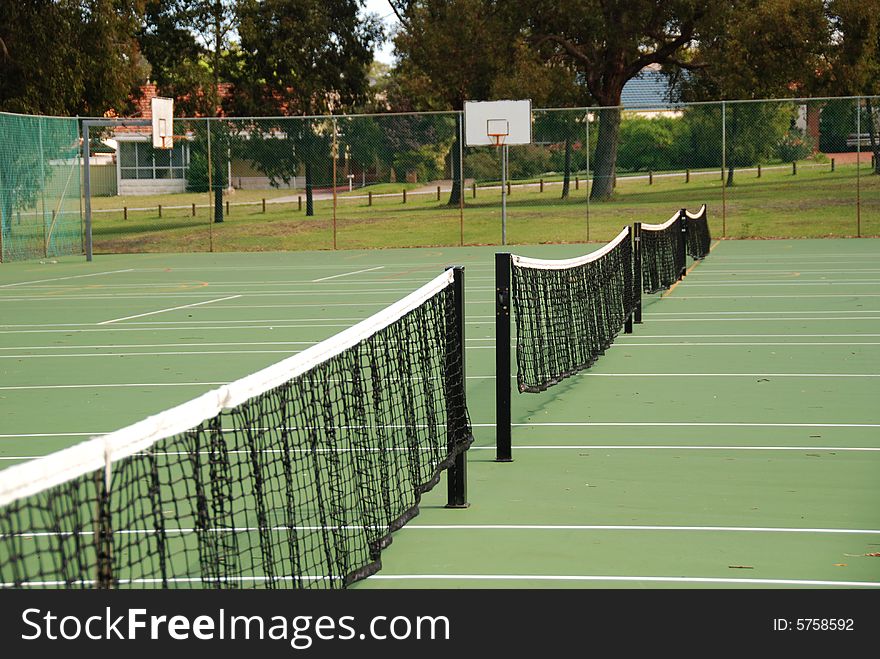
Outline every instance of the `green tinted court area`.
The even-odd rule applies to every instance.
[[[671,291],[644,299],[644,323],[622,336],[592,368],[541,394],[513,394],[513,463],[494,462],[494,247],[325,252],[98,256],[91,264],[78,257],[0,266],[0,469],[130,424],[278,361],[343,330],[408,294],[451,264],[466,266],[467,391],[476,442],[468,454],[468,509],[445,510],[445,483],[424,497],[420,515],[401,530],[382,555],[382,570],[355,588],[557,588],[880,587],[880,533],[880,245],[876,239],[723,241]],[[594,249],[595,245],[547,245],[512,249],[525,256],[563,259]]]

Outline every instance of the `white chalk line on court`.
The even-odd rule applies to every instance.
[[[199,302],[191,304],[157,310],[129,316],[109,320],[97,323],[97,325],[105,325],[148,316],[179,310],[196,307],[237,298],[242,296],[238,294],[221,298]]]
[[[708,532],[765,533],[800,533],[880,535],[880,529],[816,528],[783,527],[689,526],[665,525],[567,525],[545,524],[425,524],[412,523],[403,528],[417,530],[518,530],[581,531],[641,531]]]
[[[511,423],[515,427],[733,427],[788,428],[880,428],[880,424],[862,423],[765,423],[746,422],[530,422],[526,423]],[[497,425],[493,423],[471,423],[472,427],[480,427],[493,428]]]
[[[135,269],[123,269],[121,270],[109,271],[68,276],[48,279],[19,282],[1,285],[0,288],[5,288],[58,281],[106,275],[131,272]]]
[[[732,445],[721,446],[709,445],[657,445],[641,444],[637,445],[619,444],[558,445],[517,445],[513,448],[520,450],[644,450],[729,451],[789,451],[806,452],[810,451],[839,452],[880,452],[880,447],[839,447],[817,446],[754,446]],[[468,449],[472,451],[485,450],[496,450],[496,446],[472,446]]]
[[[381,573],[368,577],[369,580],[398,580],[417,581],[421,580],[474,581],[521,581],[554,582],[570,581],[575,582],[623,582],[638,583],[642,582],[665,583],[686,583],[793,586],[826,586],[842,588],[863,587],[880,587],[880,582],[836,581],[777,579],[766,578],[762,579],[695,577],[577,575],[543,575],[463,574],[403,574],[397,575]]]
[[[311,280],[312,283],[315,283],[334,279],[347,276],[369,272],[385,268],[382,266],[375,266],[375,267],[358,270],[357,271],[347,272],[329,276]]]

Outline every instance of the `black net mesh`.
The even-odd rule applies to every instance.
[[[598,258],[570,267],[531,267],[517,264],[517,257],[513,258],[511,289],[512,306],[516,325],[516,352],[518,389],[522,392],[537,392],[545,390],[559,381],[591,366],[613,342],[634,310],[637,298],[633,276],[633,256],[631,231],[628,227],[604,251]]]
[[[248,587],[339,588],[378,570],[381,550],[390,540],[390,533],[416,514],[421,495],[437,483],[441,473],[472,441],[464,391],[463,340],[458,327],[454,290],[451,284],[381,330],[294,378],[186,431],[112,464],[109,491],[102,469],[7,504],[0,512],[0,584],[5,587]]]
[[[696,215],[687,214],[687,228],[686,235],[688,255],[695,259],[702,259],[706,257],[710,251],[711,241],[711,236],[708,222],[707,209],[704,204]]]
[[[685,235],[683,231],[683,219],[678,215],[674,220],[661,225],[651,225],[643,224],[641,228],[641,266],[644,292],[650,294],[667,289],[679,280],[686,267]],[[651,226],[663,226],[654,230]]]

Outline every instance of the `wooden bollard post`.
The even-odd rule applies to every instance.
[[[437,189],[437,201],[440,201],[441,197],[441,188],[438,184]]]
[[[576,176],[575,179],[575,190],[579,190],[579,177]]]
[[[473,183],[472,184],[472,197],[475,199],[477,195],[477,187],[475,182]]]
[[[512,190],[512,185],[510,181],[508,181],[507,184],[507,195],[510,196],[511,196]]]
[[[226,204],[226,215],[229,216],[230,212],[230,203],[227,199]]]
[[[402,192],[403,204],[406,204],[407,202],[407,192],[404,188]]]
[[[196,204],[194,203],[192,203],[191,211],[192,215],[192,217],[195,217],[196,215]]]
[[[544,191],[544,182],[543,178],[541,179],[540,180],[540,192],[543,193]]]
[[[686,177],[685,182],[688,183],[690,182],[690,170],[688,169],[686,169]]]
[[[266,199],[264,198],[261,200],[262,204],[262,213],[265,214],[266,212]]]
[[[794,161],[792,163],[792,175],[796,175],[797,173],[797,163],[798,162]]]
[[[650,171],[649,169],[649,185],[652,185],[653,183],[653,171]]]
[[[368,206],[372,206],[373,200],[373,195],[372,191],[368,191]]]
[[[760,162],[757,166],[757,178],[761,178],[762,173],[761,169],[761,165]]]
[[[128,211],[127,207],[125,207],[123,208],[124,214],[124,220],[127,221],[128,219]]]
[[[835,160],[833,157],[831,160],[831,172],[834,172],[835,170]]]
[[[161,220],[162,216],[162,206],[160,203],[158,206],[158,216]]]
[[[298,211],[301,211],[302,209],[302,197],[300,196],[298,196]]]

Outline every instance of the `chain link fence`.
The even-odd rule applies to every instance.
[[[80,141],[77,119],[6,114],[0,113],[0,262],[63,256],[83,253]]]
[[[534,109],[532,144],[507,147],[507,179],[502,187],[502,148],[464,146],[461,112],[336,116],[175,120],[174,149],[153,150],[148,129],[105,129],[92,140],[92,222],[95,253],[334,249],[501,244],[503,207],[508,244],[602,241],[612,238],[624,223],[663,221],[678,209],[709,205],[712,236],[735,238],[880,236],[880,97],[710,103],[633,108]],[[0,115],[0,182],[4,261],[82,252],[80,183],[76,120]]]

